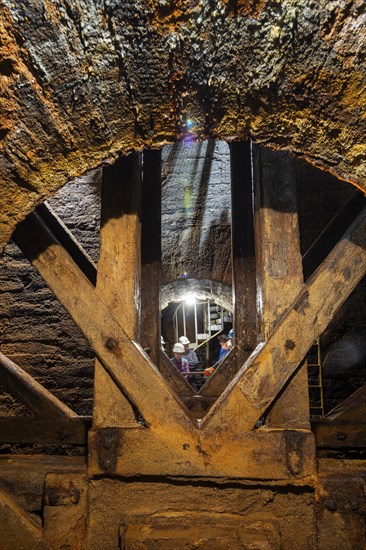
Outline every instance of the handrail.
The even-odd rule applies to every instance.
[[[195,351],[201,347],[201,346],[205,345],[211,340],[222,332],[223,332],[224,329],[220,329],[222,330],[218,331],[209,338],[198,345],[194,350]]]

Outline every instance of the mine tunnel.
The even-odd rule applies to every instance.
[[[205,1],[94,2],[4,2],[0,27],[4,108],[0,130],[2,181],[0,220],[0,546],[3,550],[66,549],[74,550],[209,549],[359,550],[365,546],[366,472],[365,398],[366,394],[366,248],[365,95],[363,53],[366,46],[365,7],[360,3]]]

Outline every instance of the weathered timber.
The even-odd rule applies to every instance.
[[[242,351],[251,351],[256,347],[257,339],[256,273],[253,204],[251,153],[251,143],[248,139],[246,142],[234,142],[230,144],[231,186],[232,230],[232,263],[234,318],[234,335],[239,363]]]
[[[101,299],[97,291],[79,269],[37,215],[33,213],[18,225],[14,235],[17,243],[62,304],[68,311],[89,341],[97,356],[120,390],[126,394],[131,402],[137,405],[146,422],[152,427],[163,434],[177,433],[180,429],[183,433],[190,433],[194,428],[194,421],[188,410],[184,407],[176,394],[172,393],[165,381],[138,344],[130,339]]]
[[[140,342],[143,348],[148,348],[151,360],[159,367],[161,342],[160,337],[161,332],[160,321],[161,314],[160,307],[161,261],[161,150],[145,150],[143,154],[142,212],[141,272],[141,311]]]
[[[350,197],[317,238],[311,246],[306,252],[303,257],[303,268],[304,280],[306,281],[315,270],[321,263],[326,256],[341,237],[355,218],[365,206],[366,200],[365,196],[357,190],[354,190]]]
[[[5,550],[13,548],[25,548],[24,541],[27,545],[26,548],[31,548],[35,550],[46,550],[46,546],[42,541],[42,526],[40,518],[27,512],[20,506],[15,498],[3,489],[0,492],[0,506],[1,510],[0,533],[1,548]]]
[[[138,334],[140,282],[140,252],[141,232],[140,209],[141,169],[141,153],[133,153],[117,160],[113,165],[104,167],[103,171],[100,246],[96,287],[99,295],[130,339],[136,339]],[[128,400],[116,386],[97,358],[95,366],[93,426],[130,426],[136,424],[136,414]]]
[[[361,421],[357,421],[344,419],[329,420],[325,418],[321,419],[315,419],[311,421],[311,427],[315,437],[317,449],[366,449],[366,427],[364,419]]]
[[[172,444],[167,444],[151,430],[131,429],[116,429],[115,436],[116,444],[113,459],[113,473],[126,476],[143,475],[190,477],[223,477],[237,479],[286,480],[301,485],[309,483],[315,471],[315,448],[313,434],[307,430],[258,430],[254,432],[243,431],[234,438],[230,432],[210,434],[201,433],[195,441],[181,439],[178,433],[173,439]],[[91,475],[100,473],[99,433],[91,430],[89,440],[89,457],[88,470]],[[239,417],[232,416],[231,422],[240,421]]]
[[[350,396],[345,400],[330,411],[324,418],[324,420],[345,420],[359,422],[365,422],[366,416],[366,385],[363,385]]]
[[[181,398],[186,397],[190,397],[196,394],[188,382],[177,369],[172,363],[164,351],[160,348],[159,359],[159,369],[161,374],[168,383],[172,388]]]
[[[243,350],[238,354],[236,346],[234,346],[215,370],[211,376],[206,380],[199,393],[202,397],[217,397],[222,393],[242,365],[249,355],[249,351],[245,351]]]
[[[364,209],[326,259],[302,289],[292,306],[282,318],[265,344],[258,347],[202,421],[202,428],[212,433],[223,431],[233,435],[252,428],[257,420],[266,410],[298,367],[312,343],[324,330],[340,307],[366,272],[366,209]]]
[[[53,417],[44,418],[26,417],[0,417],[0,442],[14,444],[58,444],[62,443],[83,446],[87,445],[88,430],[91,428],[91,417],[82,417],[60,418],[56,419]]]
[[[273,330],[281,317],[299,294],[303,281],[297,208],[296,182],[293,172],[293,162],[288,153],[274,151],[270,149],[253,145],[253,169],[255,208],[255,234],[257,263],[256,267],[261,339],[266,340]],[[309,428],[309,405],[307,375],[306,368],[301,368],[289,385],[283,388],[281,395],[273,404],[266,421],[267,427],[286,427]]]
[[[30,455],[0,454],[0,488],[6,488],[9,494],[16,495],[17,502],[26,512],[36,512],[41,510],[46,475],[52,472],[62,472],[72,475],[82,474],[86,472],[86,456],[75,456],[34,454]]]
[[[50,418],[69,418],[78,416],[74,412],[40,384],[25,371],[3,354],[0,351],[0,375],[1,383],[10,393],[16,397],[26,405],[37,415],[42,416],[44,415]]]
[[[102,210],[100,236],[100,253],[98,263],[97,286],[99,294],[130,338],[135,340],[138,335],[140,279],[141,217],[140,197],[141,189],[141,153],[132,153],[121,158],[113,165],[104,167],[103,173],[102,196]]]
[[[60,243],[67,251],[73,259],[76,264],[80,268],[94,286],[96,284],[97,272],[97,267],[93,261],[84,249],[62,221],[47,203],[43,203],[36,208],[36,211]]]
[[[201,388],[200,395],[204,397],[216,397],[222,393],[256,345],[257,339],[256,282],[253,213],[251,165],[251,146],[249,140],[245,142],[235,142],[230,144],[232,213],[232,255],[234,319],[234,338],[235,346]]]

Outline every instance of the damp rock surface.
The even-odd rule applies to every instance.
[[[364,53],[366,49],[365,5],[362,1],[296,0],[218,1],[213,4],[204,0],[140,0],[122,2],[97,0],[91,3],[84,0],[19,1],[3,0],[0,24],[1,54],[0,70],[1,88],[0,146],[1,152],[1,176],[0,245],[4,246],[17,222],[63,184],[115,155],[144,147],[156,147],[185,138],[202,140],[206,137],[227,140],[251,137],[257,142],[290,151],[364,189],[366,172],[365,117],[366,94]]]

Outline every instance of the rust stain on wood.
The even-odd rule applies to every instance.
[[[118,457],[118,453],[121,446],[120,431],[118,428],[102,428],[97,433],[97,447],[99,467],[104,473],[113,473],[116,468]]]

